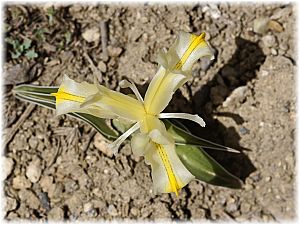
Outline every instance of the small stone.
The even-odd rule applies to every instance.
[[[137,208],[134,207],[130,209],[130,213],[134,216],[137,216],[139,211]]]
[[[272,178],[269,176],[268,175],[265,179],[266,183],[267,182],[271,181]]]
[[[107,67],[105,63],[102,61],[101,60],[98,64],[98,68],[100,71],[105,73],[107,71]]]
[[[241,205],[241,212],[244,213],[248,213],[250,211],[251,205],[250,204],[246,202],[242,202]]]
[[[272,20],[277,20],[283,18],[281,17],[289,16],[291,12],[291,11],[290,7],[286,7],[284,8],[280,8],[276,10],[275,11],[271,17]]]
[[[12,181],[12,185],[14,189],[23,189],[31,187],[31,182],[23,175],[19,175],[15,177],[14,177]]]
[[[246,128],[244,126],[240,128],[239,131],[241,135],[244,135],[250,133],[250,131]]]
[[[272,21],[269,21],[268,26],[269,29],[274,31],[277,32],[283,32],[284,29],[283,29],[282,25],[278,22],[274,20],[270,20]]]
[[[94,138],[94,143],[95,147],[107,156],[111,158],[113,155],[112,149],[108,148],[108,143],[101,134],[97,133]]]
[[[72,193],[79,189],[79,186],[77,182],[71,179],[67,179],[64,183],[64,188],[66,193]]]
[[[63,209],[62,209],[59,207],[55,207],[51,209],[48,213],[48,220],[57,221],[63,221],[64,219],[64,213]]]
[[[268,24],[270,20],[271,19],[267,18],[263,17],[264,18],[256,18],[253,23],[254,23],[253,25],[253,29],[255,33],[263,34],[267,32],[268,30]]]
[[[34,209],[38,209],[40,206],[40,202],[37,196],[31,191],[27,189],[21,189],[18,194],[19,197],[21,201],[26,203],[29,207],[29,208]]]
[[[262,41],[265,46],[268,47],[274,47],[276,44],[276,38],[272,35],[267,35],[263,37],[262,36]]]
[[[108,54],[112,57],[117,57],[122,53],[123,49],[119,47],[115,47],[109,46],[107,48]]]
[[[33,136],[31,136],[28,142],[28,143],[31,148],[32,149],[36,149],[38,145],[38,141],[37,137]]]
[[[279,44],[279,48],[284,51],[288,50],[289,48],[288,44],[286,42],[282,42]]]
[[[231,213],[237,211],[238,207],[237,202],[236,203],[235,199],[231,198],[227,201],[226,210],[227,212]]]
[[[100,39],[100,31],[98,27],[94,27],[86,30],[82,33],[82,37],[88,42],[90,43],[93,42],[98,42]]]
[[[13,210],[17,208],[17,200],[14,198],[6,197],[5,211],[7,211],[5,212]]]
[[[39,158],[35,158],[37,159],[32,160],[29,164],[26,169],[26,175],[28,178],[32,183],[36,183],[40,178],[42,171],[41,166],[41,162]]]
[[[92,208],[94,207],[92,203],[90,202],[87,203],[85,203],[83,207],[85,213],[86,212],[87,213],[88,212],[94,209]]]
[[[262,76],[264,77],[269,75],[269,72],[266,70],[262,70],[261,73]]]
[[[271,54],[275,56],[279,54],[278,53],[276,49],[272,48],[271,49]]]
[[[3,173],[4,171],[3,175],[3,179],[1,180],[5,180],[12,172],[14,165],[14,160],[11,158],[2,156],[2,160],[3,164],[2,163]]]
[[[246,93],[248,89],[247,86],[242,86],[237,88],[226,98],[227,99],[223,102],[223,106],[226,107],[227,107],[232,103],[240,103],[244,102],[244,101],[246,97]]]
[[[117,210],[114,205],[109,205],[108,210],[107,210],[109,215],[113,216],[117,216],[118,214]]]
[[[39,181],[41,187],[44,192],[48,192],[50,186],[53,185],[53,177],[51,176],[43,176],[40,181],[40,183]]]

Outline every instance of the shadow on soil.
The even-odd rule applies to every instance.
[[[241,116],[233,113],[226,112],[218,113],[214,113],[218,106],[222,105],[223,101],[217,102],[217,104],[212,104],[211,93],[211,89],[220,85],[217,80],[219,75],[221,76],[228,91],[223,97],[224,101],[229,96],[234,89],[244,85],[256,77],[256,73],[265,60],[265,56],[258,44],[239,37],[235,40],[237,48],[236,51],[226,65],[219,70],[214,76],[213,79],[199,89],[192,98],[193,112],[203,117],[207,124],[205,129],[197,129],[192,123],[189,127],[193,133],[201,137],[223,145],[234,148],[241,151],[241,154],[207,150],[208,153],[229,171],[244,181],[256,169],[247,156],[242,152],[246,150],[251,151],[250,149],[246,149],[239,145],[240,137],[238,132],[232,127],[227,128],[217,120],[213,118],[213,115],[224,116],[232,118],[238,125],[242,125],[244,121]],[[211,107],[205,107],[207,105]],[[207,109],[203,111],[204,108]]]

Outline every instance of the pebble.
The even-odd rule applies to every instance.
[[[100,31],[98,27],[93,27],[91,28],[86,30],[82,33],[82,37],[88,42],[90,43],[93,42],[98,42],[100,39]]]
[[[270,17],[272,18],[270,19],[277,20],[285,16],[286,16],[290,15],[291,11],[290,7],[284,7],[286,8],[282,8],[275,10],[274,14]]]
[[[86,213],[94,209],[92,208],[94,207],[92,203],[90,202],[86,203],[85,203],[83,207],[84,212],[86,212]]]
[[[262,76],[264,77],[269,75],[269,72],[266,70],[262,70],[261,73]]]
[[[14,198],[6,197],[5,200],[6,200],[5,209],[6,212],[9,211],[13,210],[17,208],[17,200]]]
[[[15,189],[23,189],[31,187],[31,182],[23,175],[19,175],[15,177],[14,177],[12,181],[12,187]]]
[[[261,18],[256,18],[253,23],[253,29],[255,33],[263,34],[267,32],[268,30],[268,24],[270,20],[271,19],[263,17]]]
[[[111,158],[113,155],[112,149],[108,148],[108,143],[101,134],[97,133],[94,138],[94,142],[93,143],[95,147],[107,156]]]
[[[115,47],[109,46],[107,48],[108,54],[112,57],[117,57],[122,53],[123,49],[119,47]]]
[[[134,207],[130,209],[130,213],[134,216],[137,216],[139,212],[140,211],[136,208]]]
[[[29,180],[33,183],[36,183],[40,178],[42,172],[41,163],[40,159],[38,158],[34,159],[29,163],[29,164],[26,169],[26,175]]]
[[[234,198],[230,198],[227,202],[226,207],[226,211],[230,213],[237,211],[238,207],[237,202]]]
[[[107,211],[109,215],[113,216],[117,216],[118,214],[117,210],[114,205],[110,205],[109,204],[108,209]]]
[[[31,191],[27,189],[21,189],[18,193],[18,195],[20,199],[21,202],[25,202],[29,207],[29,208],[34,209],[38,209],[40,206],[40,202],[37,196]]]
[[[2,156],[2,160],[3,164],[2,169],[3,167],[3,176],[2,180],[4,180],[12,173],[14,166],[14,160],[11,158]]]
[[[248,129],[243,126],[239,129],[240,134],[243,135],[250,133],[249,129]]]
[[[272,35],[264,35],[266,36],[262,37],[262,41],[265,46],[268,47],[272,47],[276,46],[276,38]]]
[[[74,192],[79,189],[79,186],[77,182],[71,179],[67,179],[64,183],[64,188],[66,193],[70,193]]]
[[[37,137],[34,136],[30,137],[30,138],[28,142],[28,143],[31,148],[32,149],[36,149],[38,145],[38,141]]]
[[[241,103],[245,100],[246,96],[246,91],[247,93],[248,87],[246,86],[243,86],[236,88],[226,99],[223,103],[223,107],[227,107],[232,103]]]
[[[278,53],[276,49],[272,48],[271,49],[271,54],[275,56],[279,54]]]
[[[102,61],[101,60],[98,64],[98,68],[101,72],[105,73],[107,71],[107,67],[105,63]]]
[[[250,204],[246,202],[242,202],[241,205],[241,212],[244,213],[248,213],[250,211],[251,205]]]
[[[51,209],[48,214],[48,220],[61,221],[65,220],[64,219],[64,212],[62,208],[58,207],[55,207]]]

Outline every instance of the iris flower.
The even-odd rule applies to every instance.
[[[134,125],[130,128],[109,146],[116,154],[120,146],[123,141],[132,134],[131,145],[133,153],[139,156],[144,156],[146,163],[151,165],[154,188],[155,192],[165,193],[174,192],[178,197],[178,191],[192,180],[195,177],[188,171],[180,160],[175,151],[175,142],[171,135],[168,133],[164,124],[160,119],[173,118],[187,119],[195,122],[204,128],[205,122],[198,115],[194,115],[183,113],[162,113],[170,101],[175,91],[185,83],[191,75],[192,66],[200,57],[208,57],[213,58],[212,52],[208,44],[205,40],[205,32],[198,36],[196,35],[181,32],[174,44],[170,47],[169,51],[163,51],[159,54],[158,61],[160,65],[159,69],[150,84],[143,99],[134,83],[126,80],[120,82],[121,88],[130,88],[135,95],[135,98],[109,89],[95,82],[92,85],[86,82],[78,83],[65,76],[62,83],[57,92],[52,94],[56,97],[56,111],[58,115],[71,112],[79,112],[88,113],[101,118],[119,118],[127,120]]]

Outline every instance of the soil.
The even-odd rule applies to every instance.
[[[133,5],[103,5],[99,4],[79,5],[5,5],[4,10],[5,38],[22,41],[27,38],[32,41],[29,49],[21,51],[19,57],[12,58],[16,48],[7,43],[4,53],[5,88],[3,106],[5,143],[3,156],[5,219],[14,221],[26,219],[36,221],[59,220],[78,221],[119,220],[126,221],[133,220],[146,221],[169,220],[192,221],[255,221],[262,222],[295,220],[296,216],[295,207],[295,137],[296,117],[295,104],[296,100],[295,87],[296,60],[295,55],[295,6],[291,4],[242,4],[224,3],[218,4],[160,5],[147,3]],[[133,79],[143,93],[157,69],[156,56],[163,47],[168,48],[174,41],[180,30],[198,34],[205,30],[207,38],[215,52],[216,59],[211,63],[200,61],[194,66],[192,79],[174,95],[173,99],[166,111],[197,113],[205,119],[208,127],[200,129],[191,123],[185,124],[196,134],[213,141],[241,150],[240,154],[207,150],[211,155],[226,168],[244,181],[243,189],[237,190],[214,186],[195,180],[181,190],[178,198],[174,193],[155,195],[152,190],[150,170],[142,158],[133,157],[128,141],[123,145],[118,155],[114,156],[106,146],[107,140],[83,122],[66,116],[56,117],[54,111],[20,101],[12,95],[12,87],[17,84],[26,83],[41,85],[59,85],[64,73],[78,81],[93,81],[92,67],[84,55],[88,54],[103,76],[103,83],[112,89],[119,90],[118,83],[125,78]],[[260,31],[255,29],[263,17],[273,21],[268,30]],[[34,50],[35,54],[27,54],[29,50]]]

